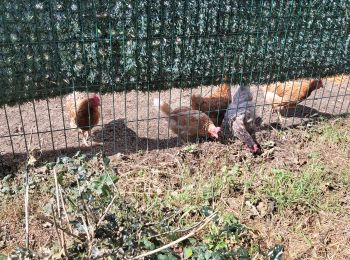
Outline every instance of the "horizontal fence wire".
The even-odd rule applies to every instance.
[[[95,152],[101,149],[108,154],[135,152],[141,150],[164,149],[179,146],[184,141],[170,130],[171,119],[152,105],[155,97],[168,103],[172,109],[192,106],[191,95],[212,96],[220,84],[228,83],[233,91],[238,85],[249,87],[253,97],[254,116],[261,118],[264,126],[275,125],[278,121],[281,127],[290,127],[312,120],[315,116],[325,118],[349,113],[350,103],[349,75],[350,71],[349,47],[350,39],[350,19],[347,12],[350,8],[350,2],[346,0],[328,1],[201,1],[194,0],[172,1],[92,1],[36,1],[1,2],[0,55],[1,59],[0,68],[0,139],[2,143],[0,154],[25,155],[35,148],[48,153],[73,153],[79,150]],[[263,87],[280,81],[284,90],[287,84],[297,85],[321,77],[325,87],[316,90],[279,122]],[[67,110],[66,96],[74,91],[85,93],[88,100],[96,92],[100,98],[100,120],[94,127],[87,146],[83,145],[84,135],[75,127],[70,125],[71,118]],[[219,110],[212,108],[209,101],[209,114],[218,114],[213,120],[218,126],[221,120]],[[191,117],[197,113],[188,110],[187,126],[191,124]],[[206,135],[191,141],[195,142],[212,139]],[[79,111],[79,99],[74,99],[74,111]],[[222,133],[229,130],[226,125],[222,125]],[[90,123],[92,116],[89,109],[87,116]],[[223,104],[223,112],[229,104]]]

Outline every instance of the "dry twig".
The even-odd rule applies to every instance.
[[[154,250],[147,252],[135,257],[135,258],[132,259],[139,259],[148,256],[152,255],[177,244],[193,236],[202,229],[216,216],[216,212],[209,216],[204,220],[203,220],[201,225],[197,228],[191,231],[191,232],[184,236],[168,244]]]
[[[54,172],[55,185],[56,193],[56,198],[57,210],[59,221],[59,225],[62,226],[61,218],[60,205],[60,199],[59,192],[60,194],[59,188],[57,175],[55,167],[53,170]],[[66,256],[68,256],[67,251],[68,253],[66,246],[65,238],[64,233],[61,229],[60,231],[60,235],[61,245],[62,246]],[[58,231],[57,227],[56,228],[57,232]],[[54,224],[57,226],[57,224],[57,223]],[[55,221],[55,216],[54,219]]]

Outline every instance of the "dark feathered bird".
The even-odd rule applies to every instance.
[[[222,128],[227,127],[230,131],[231,134],[241,140],[247,147],[251,152],[255,154],[260,152],[260,146],[253,138],[251,134],[255,128],[255,103],[251,100],[253,99],[249,87],[238,86],[233,92],[232,95],[232,101],[228,107],[226,111]]]

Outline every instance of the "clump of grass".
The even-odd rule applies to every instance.
[[[326,187],[327,183],[331,182],[331,177],[327,173],[324,166],[320,163],[310,163],[304,170],[297,174],[296,174],[284,169],[272,169],[271,173],[271,177],[267,179],[261,189],[262,193],[266,195],[270,199],[276,202],[277,208],[281,211],[297,205],[302,205],[312,211],[316,211],[320,209],[333,211],[339,208],[339,204],[338,199],[331,194],[325,197]]]
[[[342,127],[343,121],[344,120],[334,120],[333,122],[329,123],[330,122],[325,123],[319,128],[318,129],[319,139],[324,142],[332,143],[337,144],[345,144],[350,142],[350,130],[345,127]]]

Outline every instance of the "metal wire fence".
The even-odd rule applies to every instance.
[[[350,1],[217,1],[116,1],[37,1],[1,2],[1,49],[2,63],[0,67],[1,89],[0,130],[1,154],[26,155],[33,147],[48,152],[73,152],[82,149],[94,151],[101,148],[109,154],[174,147],[180,144],[180,138],[169,129],[169,120],[153,107],[153,98],[160,98],[174,107],[191,106],[191,95],[196,94],[204,95],[213,92],[213,87],[223,82],[226,75],[233,90],[238,85],[249,85],[253,96],[255,114],[263,119],[264,125],[269,125],[277,119],[266,100],[266,94],[260,86],[266,83],[285,80],[298,82],[304,77],[323,78],[325,87],[314,92],[281,122],[286,126],[293,126],[315,115],[329,116],[349,113],[350,108],[349,65],[350,20],[347,12],[350,8]],[[75,90],[99,93],[101,100],[101,117],[98,125],[93,128],[94,141],[101,145],[91,142],[89,147],[82,147],[81,135],[69,122],[65,104],[65,95]]]
[[[75,128],[71,128],[65,106],[64,98],[60,97],[39,101],[35,101],[11,107],[4,105],[1,111],[0,121],[2,122],[0,129],[1,149],[2,154],[25,154],[34,147],[47,152],[75,152],[80,149],[88,151],[96,151],[102,148],[109,154],[134,152],[141,150],[163,149],[180,145],[182,140],[169,129],[168,117],[161,114],[152,106],[153,98],[159,98],[170,103],[171,107],[190,106],[190,98],[193,93],[211,93],[212,86],[202,87],[186,90],[176,89],[151,93],[142,93],[138,91],[133,91],[119,94],[115,93],[101,95],[101,116],[99,124],[93,128],[93,142],[89,142],[89,148],[82,145],[82,136]],[[314,115],[326,117],[350,113],[350,97],[349,76],[330,77],[324,81],[325,88],[316,90],[310,97],[299,105],[286,116],[281,123],[285,127],[297,125],[311,119]],[[266,101],[264,91],[258,86],[250,86],[254,97],[256,115],[264,120],[262,127],[278,122],[277,116],[272,112],[271,107]]]

